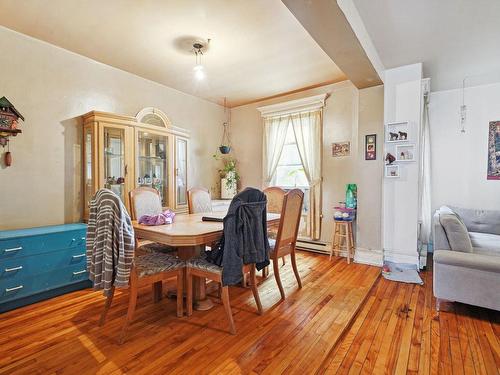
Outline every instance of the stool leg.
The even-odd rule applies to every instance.
[[[345,227],[346,233],[346,238],[345,236],[346,243],[347,259],[347,263],[350,264],[351,252],[351,237],[349,225],[348,223]]]
[[[350,226],[351,243],[352,252],[352,256],[354,259],[355,244],[353,230],[353,226],[351,221]]]
[[[337,228],[335,221],[334,222],[332,237],[332,244],[331,246],[329,259],[331,262],[332,257],[335,247],[335,243],[336,235],[335,237],[336,230],[336,226]]]

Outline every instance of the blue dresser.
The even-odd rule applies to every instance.
[[[63,225],[4,231],[0,231],[0,312],[6,311],[58,295],[91,286],[86,269],[85,238],[86,234],[86,224],[67,224]]]

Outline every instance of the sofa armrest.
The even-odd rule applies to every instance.
[[[436,210],[433,216],[433,228],[432,232],[433,236],[433,249],[449,250],[451,249],[445,231],[440,222],[440,211]]]
[[[496,256],[462,252],[447,250],[435,250],[433,258],[434,264],[442,264],[471,269],[490,272],[500,273],[500,256]]]

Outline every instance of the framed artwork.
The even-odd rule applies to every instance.
[[[365,160],[376,160],[376,134],[372,134],[370,135],[366,135],[365,138]]]
[[[491,121],[489,124],[489,129],[488,152],[488,167],[487,180],[500,180],[500,121]]]
[[[399,178],[400,176],[399,165],[391,164],[385,166],[385,177],[388,178]]]
[[[332,143],[332,156],[334,157],[338,157],[349,156],[350,154],[350,144],[349,140],[344,142]]]

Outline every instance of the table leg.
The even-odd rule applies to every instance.
[[[193,283],[194,293],[194,310],[205,311],[211,309],[214,305],[212,301],[206,296],[206,279],[202,278],[194,277]],[[204,244],[203,246],[194,246],[190,248],[185,248],[178,252],[178,257],[184,260],[188,260],[199,255],[205,248]],[[187,288],[187,281],[185,278],[184,284]]]

